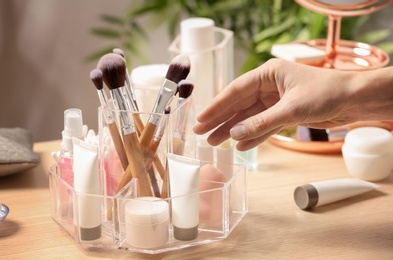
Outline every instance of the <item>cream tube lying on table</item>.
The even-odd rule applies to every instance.
[[[73,211],[78,213],[75,214],[76,222],[79,228],[80,236],[80,240],[94,240],[101,237],[101,198],[97,195],[101,195],[100,177],[98,167],[98,147],[94,145],[85,142],[77,138],[73,138],[73,147],[74,155],[73,160],[74,182],[74,187],[76,194],[76,202],[77,210]]]
[[[199,160],[169,153],[167,155],[169,175],[170,187],[170,192],[172,199],[172,203],[171,207],[172,211],[172,220],[174,236],[175,239],[185,241],[196,239],[198,235],[199,215],[199,193],[200,173],[200,162]]]
[[[294,199],[296,204],[302,209],[309,209],[313,207],[320,206],[330,203],[334,202],[354,196],[379,188],[379,185],[369,182],[353,178],[344,178],[342,179],[336,179],[314,182],[301,186],[297,187],[294,192]]]

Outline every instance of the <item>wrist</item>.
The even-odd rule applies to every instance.
[[[393,74],[393,67],[392,67],[368,71],[349,72],[348,91],[348,95],[346,98],[348,102],[348,117],[353,121],[378,120],[393,120],[393,77],[389,76]]]

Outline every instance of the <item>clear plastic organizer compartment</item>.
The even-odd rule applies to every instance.
[[[197,137],[191,130],[195,121],[193,113],[192,97],[180,102],[176,98],[170,103],[174,106],[168,114],[160,114],[157,125],[150,129],[149,146],[142,143],[144,127],[148,127],[154,114],[142,112],[136,113],[108,108],[99,108],[99,127],[98,168],[100,184],[100,191],[93,194],[77,192],[66,176],[73,175],[69,168],[54,164],[49,170],[51,205],[51,213],[53,218],[76,242],[87,246],[119,249],[150,254],[154,254],[208,243],[226,238],[247,213],[246,183],[247,163],[239,157],[232,156],[228,162],[217,161],[215,156],[210,160],[198,159],[197,149],[198,143]],[[199,176],[193,191],[174,196],[170,184],[173,179],[169,180],[168,159],[169,154],[197,162]],[[130,131],[123,132],[123,118],[129,118],[132,123],[139,119],[142,126],[138,131],[136,124]],[[123,144],[126,153],[122,155],[129,161],[128,165],[123,165],[120,153],[116,148],[116,135]],[[179,167],[175,169],[181,177],[186,168]],[[194,223],[183,223],[184,219],[193,219]],[[123,135],[132,132],[134,140]],[[180,187],[187,187],[180,181]],[[185,212],[191,214],[184,217]],[[127,147],[126,142],[130,142]]]
[[[153,254],[204,244],[225,239],[243,218],[247,211],[246,184],[246,174],[247,170],[246,163],[232,165],[234,174],[228,181],[220,182],[200,179],[200,187],[204,189],[197,193],[184,196],[162,199],[157,198],[137,197],[137,182],[135,178],[130,182],[119,192],[112,196],[106,195],[82,194],[75,191],[61,176],[61,170],[57,165],[53,165],[49,170],[51,206],[51,216],[76,242],[87,246],[129,250],[129,251]],[[179,199],[188,199],[196,196],[199,200],[199,216],[198,233],[195,239],[185,241],[176,239],[173,233],[173,228],[170,216],[170,207],[173,202]],[[158,222],[154,222],[154,216],[147,220],[141,216],[130,225],[130,205],[141,202],[146,202],[144,206],[157,213],[155,215]],[[168,210],[166,216],[157,214],[164,207],[163,211]]]

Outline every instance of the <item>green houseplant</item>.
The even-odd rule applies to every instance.
[[[244,50],[247,57],[239,73],[243,73],[260,65],[271,57],[270,50],[273,44],[321,38],[325,38],[327,27],[327,17],[310,11],[302,7],[293,1],[273,0],[170,0],[164,0],[160,1],[150,0],[143,1],[133,0],[125,12],[120,15],[102,15],[101,19],[106,25],[102,27],[92,29],[92,33],[100,37],[112,39],[113,44],[90,55],[89,60],[95,59],[105,53],[109,52],[115,47],[122,47],[130,64],[134,58],[144,63],[149,63],[145,55],[144,44],[149,38],[148,30],[153,30],[165,25],[171,40],[175,37],[181,20],[186,17],[207,17],[213,19],[218,27],[226,28],[234,32],[236,46]],[[343,18],[341,29],[341,39],[356,40],[376,45],[389,53],[393,53],[393,42],[383,42],[390,35],[390,31],[385,29],[373,31],[359,36],[359,29],[367,20],[369,16]],[[144,26],[139,22],[141,18],[144,19]]]

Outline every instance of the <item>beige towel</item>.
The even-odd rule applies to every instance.
[[[14,173],[23,171],[37,166],[40,161],[40,158],[38,154],[34,153],[32,149],[33,145],[33,140],[31,134],[27,130],[20,128],[0,128],[0,177],[8,175]]]

